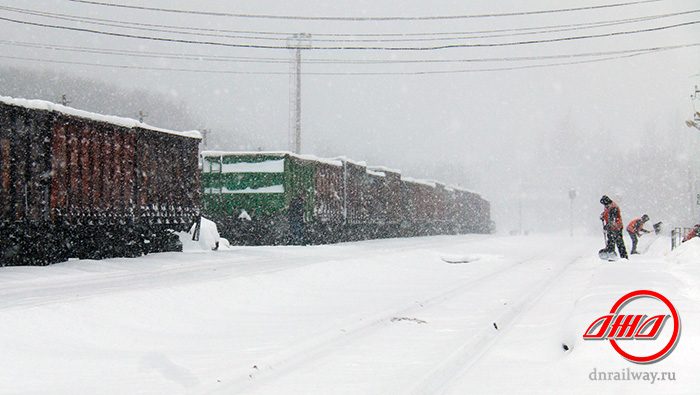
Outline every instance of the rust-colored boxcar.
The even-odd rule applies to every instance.
[[[345,231],[347,240],[361,240],[364,236],[364,225],[368,222],[369,218],[368,202],[369,198],[368,189],[366,185],[367,181],[366,167],[363,163],[358,163],[346,160],[344,160],[346,185],[347,189],[345,207],[346,205],[346,227]]]
[[[343,231],[345,224],[345,198],[346,194],[344,165],[339,161],[335,161],[339,164],[320,161],[316,163],[316,170],[314,176],[315,195],[314,204],[314,220],[311,226],[312,238],[312,242],[320,243],[341,241],[343,237]]]
[[[151,127],[129,119],[98,115],[42,101],[33,101],[0,97],[0,241],[0,265],[45,264],[64,260],[69,257],[96,258],[139,255],[143,253],[179,248],[171,232],[186,230],[198,219],[200,207],[199,175],[197,157],[199,134],[195,132],[180,133]]]

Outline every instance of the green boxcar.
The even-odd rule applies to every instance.
[[[221,235],[236,243],[243,244],[271,244],[288,243],[293,236],[289,218],[295,215],[289,209],[295,199],[301,198],[303,202],[303,223],[313,222],[315,163],[283,152],[245,153],[203,152],[202,160],[203,214],[219,224]]]
[[[456,188],[447,188],[442,184],[402,177],[400,172],[382,168],[369,168],[363,163],[345,159],[331,160],[283,152],[217,152],[209,151],[202,154],[203,215],[217,223],[220,234],[234,244],[313,244],[387,237],[400,237],[452,233],[483,232],[489,220],[489,204],[478,195]]]

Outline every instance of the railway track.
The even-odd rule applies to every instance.
[[[560,267],[549,276],[543,279],[534,287],[528,289],[504,312],[495,319],[494,324],[499,328],[487,327],[483,328],[478,335],[456,348],[455,352],[446,358],[427,375],[420,380],[410,393],[415,395],[426,394],[441,394],[448,391],[455,379],[464,374],[492,348],[517,322],[520,317],[534,306],[546,293],[553,283],[565,273],[575,263],[582,257],[576,257]]]
[[[482,284],[511,271],[515,268],[536,261],[538,256],[525,259],[510,263],[473,278],[447,290],[412,302],[397,308],[386,309],[370,316],[352,317],[344,324],[338,325],[322,334],[316,334],[312,341],[302,343],[291,348],[280,354],[266,360],[253,372],[226,380],[204,393],[248,393],[260,389],[273,382],[304,368],[307,364],[319,358],[330,355],[341,347],[350,345],[361,340],[390,326],[397,318],[411,316],[467,294],[478,285]]]
[[[543,263],[542,256],[535,256],[508,264],[468,280],[449,289],[393,309],[388,309],[362,318],[352,317],[344,324],[338,325],[320,335],[315,335],[313,340],[296,345],[282,353],[266,359],[248,374],[230,378],[208,388],[204,393],[270,393],[270,388],[280,388],[281,382],[294,381],[295,374],[303,374],[314,367],[322,366],[324,361],[333,361],[344,350],[360,349],[370,339],[396,327],[396,318],[418,316],[448,303],[458,303],[489,287],[517,276],[518,270],[527,270]],[[520,317],[539,301],[553,283],[577,261],[578,257],[558,266],[549,274],[538,279],[535,284],[527,284],[510,300],[509,307],[494,314],[498,330],[490,325],[485,326],[467,340],[454,346],[451,353],[434,364],[423,377],[417,376],[415,381],[401,384],[396,393],[428,394],[441,393],[449,389],[452,382],[463,374],[481,358]]]

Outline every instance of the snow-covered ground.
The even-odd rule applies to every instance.
[[[632,393],[697,393],[700,386],[700,239],[692,240],[671,253],[669,238],[642,237],[641,254],[628,261],[602,262],[596,257],[603,238],[538,235],[524,237],[470,235],[381,240],[308,247],[234,247],[214,252],[188,245],[188,252],[156,254],[136,259],[113,259],[102,261],[72,261],[47,267],[0,267],[0,394],[123,394],[138,393],[181,394],[301,394]],[[657,290],[671,300],[682,318],[682,335],[676,349],[665,359],[652,365],[633,365],[615,352],[608,341],[584,341],[581,336],[592,321],[605,314],[622,295],[637,289]],[[590,381],[591,372],[626,370],[675,373],[674,381]]]

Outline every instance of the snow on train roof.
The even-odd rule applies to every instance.
[[[432,187],[436,187],[436,184],[428,180],[419,179],[413,178],[412,177],[402,176],[401,179],[403,181],[424,185]]]
[[[342,166],[343,161],[365,167],[367,174],[384,177],[386,172],[401,174],[401,170],[394,169],[382,166],[369,166],[363,161],[356,161],[342,156],[331,159],[322,158],[312,155],[298,154],[288,151],[204,151],[200,154],[204,157],[244,156],[249,155],[257,155],[282,156],[288,155],[294,157],[307,160],[311,160],[338,166]],[[413,178],[401,175],[401,180],[404,181],[429,186],[435,188],[438,184],[443,186],[447,191],[455,191],[466,192],[481,196],[478,193],[462,187],[453,185],[448,185],[438,181]]]
[[[368,169],[375,171],[387,173],[394,173],[401,174],[401,170],[391,168],[383,166],[379,166],[371,165],[373,166],[368,166]]]
[[[343,156],[339,156],[333,159],[343,162],[351,163],[351,164],[363,167],[367,167],[367,165],[366,161],[357,161],[353,159]]]
[[[138,121],[134,119],[108,115],[104,115],[81,110],[42,100],[25,99],[0,96],[0,102],[10,105],[32,109],[51,111],[86,119],[113,124],[124,127],[131,128],[135,127],[185,137],[201,139],[202,137],[199,131],[176,131],[155,127]]]
[[[380,177],[385,177],[386,175],[386,173],[385,172],[375,171],[368,168],[367,167],[366,172],[367,174]]]
[[[204,151],[200,154],[204,157],[214,157],[237,156],[259,155],[268,156],[289,156],[305,160],[309,160],[341,167],[342,166],[342,162],[338,160],[328,159],[317,157],[313,155],[303,154],[298,154],[288,151]]]

